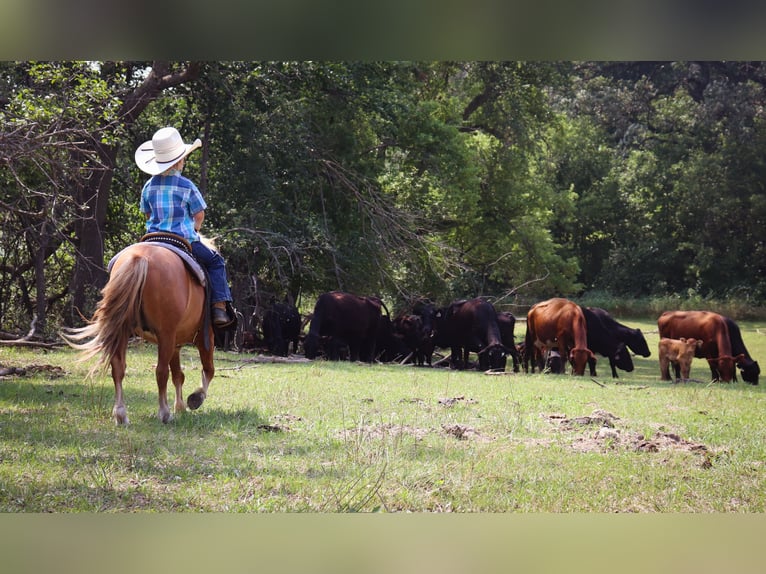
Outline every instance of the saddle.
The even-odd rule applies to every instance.
[[[146,234],[140,238],[139,243],[151,243],[174,252],[181,258],[186,267],[199,282],[204,289],[206,302],[203,327],[206,331],[211,324],[211,307],[209,283],[207,272],[196,259],[192,253],[190,243],[185,238],[170,233],[154,232]],[[107,271],[111,272],[114,263],[126,248],[119,252],[112,258],[107,266]],[[227,303],[227,311],[230,317],[234,317],[232,324],[236,327],[236,314],[228,301]],[[225,329],[230,329],[232,325],[226,325],[220,328],[213,325],[214,330]],[[204,344],[207,350],[207,338]]]
[[[156,232],[147,234],[141,237],[140,242],[150,242],[174,252],[183,260],[186,266],[203,287],[207,288],[207,275],[205,270],[194,257],[191,251],[191,245],[187,240],[179,236],[173,234]],[[109,262],[106,270],[110,273],[114,263],[117,259],[125,250],[124,248],[114,256]]]

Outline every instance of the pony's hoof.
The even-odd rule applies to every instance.
[[[117,409],[113,410],[112,414],[114,422],[118,426],[125,426],[129,424],[129,421],[126,409],[122,408],[123,409]]]
[[[194,392],[187,397],[187,406],[192,410],[196,410],[201,406],[204,401],[204,395],[200,392]]]

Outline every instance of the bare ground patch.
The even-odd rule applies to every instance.
[[[703,457],[701,466],[708,469],[712,464],[711,460],[712,452],[706,445],[686,440],[676,433],[658,431],[651,437],[620,428],[620,417],[600,409],[595,409],[591,414],[571,418],[561,413],[551,413],[542,415],[563,432],[579,434],[572,439],[571,448],[578,452],[606,452],[622,450],[651,453],[674,451],[689,452]]]
[[[0,379],[15,377],[25,377],[40,373],[47,373],[49,379],[57,379],[62,377],[68,373],[61,367],[56,365],[42,364],[31,364],[19,367],[17,366],[5,366],[0,364]]]

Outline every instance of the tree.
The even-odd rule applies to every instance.
[[[87,294],[104,285],[104,234],[113,172],[123,130],[134,122],[143,109],[165,89],[193,79],[198,72],[199,64],[184,66],[157,61],[149,70],[139,63],[119,64],[113,63],[51,62],[5,65],[2,100],[3,178],[8,185],[3,200],[6,211],[3,233],[5,266],[9,273],[3,287],[10,296],[3,301],[13,302],[20,297],[29,316],[36,315],[39,326],[44,326],[48,305],[69,293],[74,314],[68,314],[69,321],[75,321],[83,313],[88,313]],[[56,293],[47,296],[51,283],[46,276],[49,269],[65,270],[57,276]],[[26,237],[25,244],[13,244],[17,239]],[[32,284],[35,288],[36,303],[32,304]],[[67,269],[72,273],[63,284]]]

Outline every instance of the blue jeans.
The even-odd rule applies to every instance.
[[[211,302],[214,303],[225,301],[233,301],[228,283],[224,258],[216,251],[209,248],[200,241],[196,241],[192,243],[192,253],[202,266],[206,268],[209,276],[211,295]]]

